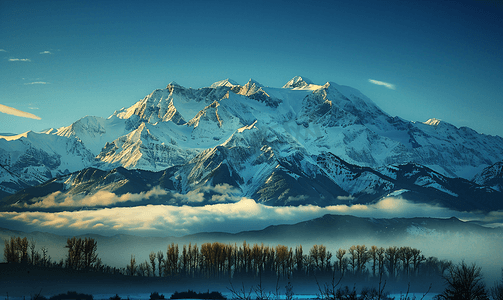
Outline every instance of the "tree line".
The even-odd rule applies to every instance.
[[[339,276],[361,278],[375,278],[383,275],[390,279],[407,279],[418,277],[441,275],[449,268],[452,262],[434,257],[425,257],[421,250],[406,246],[402,247],[392,246],[386,248],[374,246],[355,245],[345,249],[340,248],[334,254],[324,245],[314,245],[306,252],[301,245],[292,248],[284,245],[270,246],[262,244],[249,244],[245,241],[241,244],[225,244],[220,242],[182,245],[172,243],[168,245],[166,251],[151,252],[143,262],[138,262],[133,254],[126,267],[122,268],[111,267],[102,263],[97,251],[97,242],[91,238],[68,238],[65,247],[67,251],[66,256],[58,262],[51,261],[45,246],[40,249],[41,253],[37,250],[35,241],[19,237],[12,237],[4,242],[4,258],[7,263],[23,263],[48,267],[57,267],[78,270],[91,270],[106,273],[134,276],[202,278],[252,278],[283,277],[300,278],[310,276]]]
[[[67,255],[57,263],[48,256],[46,247],[40,247],[41,254],[36,248],[36,242],[25,237],[12,237],[4,242],[4,260],[8,263],[28,264],[37,266],[99,272],[129,276],[204,278],[243,279],[267,279],[267,277],[282,278],[301,278],[309,276],[339,278],[343,277],[356,280],[378,278],[380,283],[382,278],[409,281],[419,277],[440,276],[445,280],[447,287],[435,300],[471,299],[488,300],[490,295],[494,300],[503,300],[503,281],[497,282],[493,288],[487,289],[482,280],[481,269],[474,264],[468,265],[464,261],[457,265],[447,260],[440,260],[435,257],[425,257],[418,248],[392,246],[386,248],[374,246],[354,245],[347,249],[338,249],[334,255],[323,245],[314,245],[305,253],[301,245],[292,248],[283,245],[271,246],[244,243],[242,244],[204,243],[199,247],[191,244],[180,247],[174,243],[169,244],[166,251],[151,252],[145,262],[137,263],[134,255],[125,268],[116,268],[104,265],[98,257],[97,242],[91,238],[68,238],[65,246]],[[337,300],[360,299],[349,296],[357,293],[334,284],[320,287],[320,298],[324,300]]]
[[[79,270],[98,270],[102,268],[102,264],[97,253],[97,242],[91,238],[68,238],[65,248],[68,249],[66,257],[58,262],[52,260],[48,253],[48,249],[44,246],[40,248],[40,251],[36,249],[36,243],[33,239],[29,240],[25,237],[12,237],[4,241],[4,259],[6,263],[19,263],[45,267],[55,267]]]
[[[348,249],[338,249],[334,254],[323,245],[314,245],[306,252],[301,245],[292,248],[281,244],[274,247],[261,244],[249,244],[245,241],[242,245],[218,243],[203,243],[200,247],[191,244],[180,247],[173,243],[167,246],[167,251],[151,252],[144,262],[138,263],[133,255],[126,269],[126,274],[133,276],[156,276],[163,277],[178,276],[194,278],[198,277],[219,278],[294,277],[313,276],[328,276],[361,277],[371,278],[384,275],[388,278],[398,279],[425,276],[442,275],[450,266],[452,262],[434,257],[425,257],[421,250],[410,247],[403,247],[391,246],[386,248],[374,246],[356,245],[352,246]]]

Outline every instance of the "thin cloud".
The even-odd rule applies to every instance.
[[[42,85],[51,84],[48,82],[36,81],[38,82],[34,82],[24,83],[24,85],[40,85],[38,84]]]
[[[172,203],[196,205],[208,203],[212,204],[217,203],[239,202],[240,198],[234,196],[239,190],[229,184],[218,184],[214,187],[210,186],[191,191],[185,194],[173,193],[167,191],[159,187],[155,187],[149,191],[135,194],[129,193],[118,195],[109,191],[99,191],[95,194],[82,196],[83,195],[68,195],[61,192],[57,191],[46,196],[34,199],[31,204],[24,203],[22,204],[13,204],[13,207],[26,208],[60,209],[71,208],[89,208],[104,207],[118,205],[128,202],[141,202],[161,198],[166,200],[165,204],[174,204]]]
[[[394,84],[391,84],[386,82],[370,79],[369,78],[369,82],[374,84],[379,85],[385,86],[385,87],[390,89],[395,90],[396,88]]]
[[[42,51],[44,52],[40,52],[40,54],[54,54],[52,52],[48,51]]]
[[[374,204],[364,205],[338,205],[323,207],[311,205],[279,207],[265,205],[257,202],[252,199],[242,198],[238,202],[230,203],[207,204],[203,206],[145,205],[131,207],[117,207],[98,209],[73,211],[47,212],[36,211],[30,212],[0,212],[0,224],[16,221],[21,222],[25,226],[34,226],[36,230],[63,231],[69,229],[89,233],[112,234],[123,233],[161,236],[167,234],[179,236],[205,231],[225,231],[235,233],[241,231],[262,229],[270,225],[291,224],[316,218],[328,214],[340,214],[374,218],[423,217],[448,218],[454,216],[461,219],[482,220],[485,216],[474,213],[453,211],[443,207],[433,205],[414,203],[401,198],[389,197]],[[67,206],[83,205],[89,207],[97,205],[108,205],[126,201],[139,201],[144,198],[160,196],[164,196],[165,192],[157,188],[147,193],[131,194],[119,196],[106,192],[77,200],[69,198],[65,199],[66,203],[59,202],[58,195],[53,194],[36,205],[42,207]],[[501,214],[494,213],[491,220],[495,223],[501,220]],[[201,195],[191,195],[194,201],[198,201]]]
[[[127,193],[120,196],[108,191],[99,191],[95,194],[83,197],[73,196],[66,196],[58,191],[53,193],[30,205],[25,204],[23,205],[13,205],[15,206],[27,208],[31,207],[36,208],[46,208],[69,207],[85,207],[108,206],[116,205],[127,202],[137,202],[149,199],[155,197],[164,196],[168,194],[168,192],[157,187],[147,192],[143,192],[136,194]]]
[[[6,50],[2,49],[0,49],[0,52],[8,52]]]
[[[41,120],[41,118],[33,114],[26,112],[7,106],[0,104],[0,112],[7,114],[16,116],[21,117],[29,118],[39,120]]]
[[[18,61],[25,62],[31,62],[31,60],[26,58],[21,59],[17,58],[12,58],[8,60],[12,62]]]

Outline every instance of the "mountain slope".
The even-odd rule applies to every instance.
[[[289,156],[279,156],[270,148],[256,148],[243,144],[229,148],[221,146],[203,152],[186,164],[169,168],[163,171],[128,170],[121,167],[108,171],[91,168],[53,179],[41,185],[24,189],[3,199],[0,211],[23,210],[40,210],[57,211],[116,206],[133,206],[153,204],[186,205],[197,206],[210,204],[235,202],[244,197],[251,198],[260,203],[273,206],[307,205],[322,206],[376,203],[386,197],[400,197],[414,202],[440,206],[459,211],[470,211],[489,212],[503,209],[503,193],[494,189],[476,184],[464,179],[446,177],[426,167],[415,164],[391,165],[376,169],[349,164],[333,154],[327,153],[311,156],[297,152]],[[260,145],[260,139],[250,139]]]
[[[495,197],[494,189],[486,189],[454,177],[472,178],[475,173],[502,160],[503,141],[501,137],[484,135],[467,128],[461,128],[433,119],[423,122],[409,122],[397,117],[391,117],[358,90],[331,82],[319,86],[304,78],[296,76],[281,88],[266,87],[253,80],[242,86],[229,79],[217,82],[209,87],[197,89],[185,88],[173,82],[164,89],[156,90],[130,107],[118,110],[108,119],[86,117],[66,127],[41,133],[28,132],[22,135],[0,137],[0,162],[4,169],[25,184],[35,186],[53,178],[91,167],[106,171],[121,167],[156,172],[169,170],[172,192],[185,193],[198,188],[227,184],[239,190],[239,196],[251,197],[261,202],[280,205],[311,203],[321,205],[340,203],[340,199],[354,198],[360,201],[372,201],[401,187],[421,195],[429,194],[430,201],[445,202],[448,196],[454,202],[466,195],[487,198],[490,204]],[[424,179],[393,177],[384,170],[392,165],[399,166],[408,165],[429,169]],[[0,185],[5,194],[27,187],[21,184],[12,185],[12,178],[6,178]],[[471,207],[465,200],[459,207]],[[349,172],[344,177],[341,172]]]
[[[487,167],[474,177],[473,181],[480,185],[488,186],[498,191],[503,192],[503,160]]]
[[[35,133],[30,131],[19,135],[0,138],[0,162],[6,170],[17,177],[25,183],[31,185],[40,183],[60,175],[76,171],[93,164],[95,161],[94,155],[90,152],[80,140],[60,136],[48,133]]]

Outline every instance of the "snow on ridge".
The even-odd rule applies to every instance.
[[[251,124],[237,129],[237,131],[241,133],[242,132],[246,130],[249,130],[253,128],[257,122],[257,120],[256,120]]]
[[[295,76],[282,87],[284,88],[288,88],[293,89],[297,88],[300,89],[307,88],[311,85],[314,85],[314,83],[310,80],[304,77],[299,76]]]
[[[20,139],[24,137],[25,138],[27,138],[29,133],[33,131],[28,131],[20,134],[4,135],[0,135],[0,139],[4,139],[8,141],[11,141]]]
[[[386,197],[398,197],[405,193],[409,191],[410,190],[404,189],[398,189],[400,190],[396,190],[386,195]]]
[[[433,126],[438,126],[441,122],[441,120],[435,118],[431,118],[425,122],[422,123],[428,125]]]
[[[411,225],[406,228],[406,232],[410,234],[410,235],[419,236],[431,236],[436,234],[437,233],[435,229],[431,229],[421,226],[417,224],[412,224],[414,225]]]
[[[231,87],[235,86],[239,86],[239,83],[229,78],[219,81],[216,82],[211,85],[210,84],[210,88],[215,88],[223,86]]]
[[[172,82],[167,89],[159,89],[127,108],[117,111],[107,119],[92,117],[85,117],[69,126],[39,134],[27,132],[23,134],[0,136],[1,143],[25,137],[42,149],[51,149],[56,142],[61,150],[45,152],[63,158],[62,166],[56,170],[63,172],[71,162],[76,161],[68,170],[72,171],[79,166],[97,165],[106,169],[110,163],[128,168],[140,168],[158,171],[176,164],[183,164],[198,153],[217,145],[228,146],[222,141],[227,141],[236,134],[234,144],[240,146],[244,143],[270,145],[282,155],[305,152],[311,155],[319,155],[323,152],[330,152],[347,162],[373,168],[382,168],[382,174],[396,179],[394,168],[401,164],[412,162],[431,167],[428,162],[436,162],[446,170],[441,174],[452,174],[465,167],[462,163],[469,160],[475,161],[474,166],[480,165],[479,161],[502,159],[495,149],[503,149],[501,141],[459,130],[446,122],[437,128],[441,120],[431,119],[424,123],[417,124],[390,117],[368,98],[356,89],[330,82],[322,86],[313,84],[310,80],[296,75],[284,88],[265,87],[251,78],[244,87],[229,79],[216,82],[210,88],[194,89],[181,87]],[[366,190],[364,185],[374,184],[380,179],[370,173],[362,177],[359,186],[350,187],[351,182],[342,175],[331,175],[343,180],[343,185],[347,190],[374,193],[372,189]],[[419,178],[415,184],[436,189],[457,196],[429,178]],[[463,145],[466,155],[458,159],[452,154],[460,151],[458,145]],[[235,162],[236,166],[248,162]],[[88,157],[88,150],[94,157]],[[324,102],[330,102],[330,108]],[[56,141],[56,134],[61,138]]]

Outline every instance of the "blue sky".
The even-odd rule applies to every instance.
[[[503,109],[503,5],[496,1],[231,1],[7,1],[0,1],[0,104],[38,116],[40,120],[0,113],[0,133],[21,133],[28,130],[38,131],[51,127],[66,126],[86,115],[107,117],[120,108],[131,105],[155,89],[165,87],[171,80],[187,87],[203,87],[222,79],[231,78],[242,84],[252,78],[267,86],[280,87],[295,75],[302,75],[319,84],[331,81],[359,89],[389,114],[413,121],[424,121],[434,117],[459,126],[468,126],[482,133],[503,136],[502,115]],[[371,83],[369,79],[390,83],[395,89]]]

